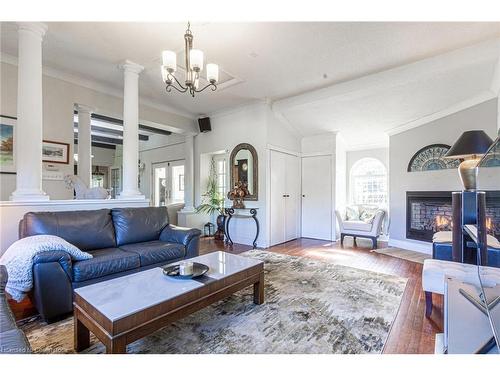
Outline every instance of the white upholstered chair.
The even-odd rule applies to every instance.
[[[372,210],[373,214],[370,218],[363,220],[358,217],[348,219],[348,216],[344,210],[340,211],[336,210],[336,214],[341,236],[341,244],[343,244],[344,236],[352,236],[355,242],[357,237],[368,238],[372,240],[372,248],[377,249],[377,238],[381,233],[383,221],[386,213],[384,209],[379,208],[372,206],[360,205],[347,206],[351,208],[356,208],[358,212],[362,212],[363,210],[368,208]]]

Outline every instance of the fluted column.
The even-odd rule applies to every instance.
[[[185,154],[184,177],[184,201],[185,205],[182,211],[185,212],[193,212],[194,210],[194,158],[194,135],[186,135],[185,140]]]
[[[18,24],[18,81],[17,104],[17,124],[15,128],[15,156],[17,173],[16,178],[16,189],[11,196],[11,200],[18,201],[25,201],[48,200],[49,196],[42,191],[42,125],[43,121],[42,104],[42,40],[48,27],[44,23],[37,23],[23,22]]]
[[[146,199],[141,193],[138,188],[138,159],[139,155],[138,132],[139,110],[139,97],[138,80],[140,72],[144,69],[142,66],[127,60],[121,66],[124,72],[124,87],[123,138],[123,189],[119,197],[122,199]]]
[[[78,163],[77,174],[86,185],[90,188],[91,186],[92,162],[91,129],[91,115],[93,111],[93,108],[78,103],[75,107],[78,112]]]

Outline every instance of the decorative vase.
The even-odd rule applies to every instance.
[[[214,239],[220,241],[224,241],[225,229],[225,215],[224,215],[221,214],[217,216],[216,222],[217,226],[217,230],[214,235]]]

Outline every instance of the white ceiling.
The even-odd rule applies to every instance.
[[[203,92],[193,99],[186,94],[164,92],[159,69],[161,51],[168,48],[182,53],[185,23],[85,23],[51,22],[43,46],[44,65],[116,89],[122,89],[122,73],[116,66],[126,58],[145,66],[140,81],[141,97],[158,104],[175,107],[194,116],[211,113],[263,99],[275,102],[280,114],[302,135],[315,134],[326,131],[340,131],[349,145],[359,146],[361,137],[369,137],[373,143],[385,141],[384,131],[436,112],[487,90],[494,72],[495,58],[491,47],[482,47],[475,52],[485,50],[486,58],[478,58],[471,52],[446,58],[448,52],[500,37],[500,23],[340,23],[193,23],[194,47],[204,50],[207,62],[216,62],[236,83],[215,92]],[[2,22],[1,53],[17,56],[17,35],[15,25]],[[342,90],[355,90],[357,95],[347,95]],[[443,62],[452,65],[452,69],[443,69]],[[314,96],[321,92],[321,100]]]

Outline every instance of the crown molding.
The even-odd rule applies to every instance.
[[[475,96],[455,104],[445,109],[406,123],[402,125],[396,127],[385,132],[387,135],[392,136],[409,130],[426,124],[451,115],[461,111],[475,106],[490,100],[497,98],[496,94],[489,90]]]
[[[104,94],[123,99],[123,90],[109,85],[103,84],[94,80],[87,79],[61,70],[46,66],[43,66],[43,74],[46,76],[57,79],[83,87]],[[148,107],[162,111],[167,112],[193,120],[197,117],[193,114],[165,104],[162,104],[147,98],[139,97],[139,103]],[[0,53],[0,62],[16,66],[18,65],[18,58],[10,54]]]

